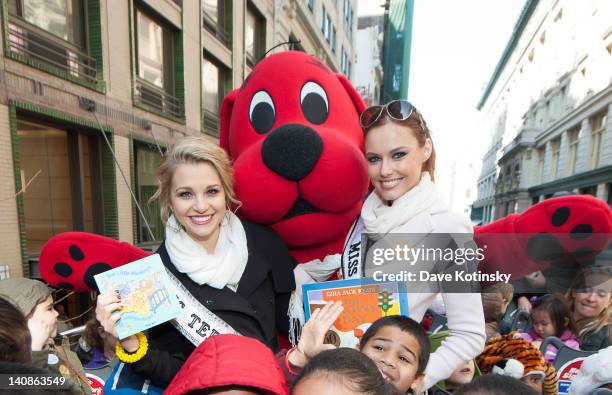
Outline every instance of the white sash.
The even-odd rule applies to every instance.
[[[211,336],[219,334],[238,334],[233,328],[219,317],[202,305],[184,286],[174,275],[167,270],[170,279],[173,284],[180,304],[182,309],[181,314],[175,319],[171,321],[177,330],[197,347],[205,340]]]
[[[365,230],[364,221],[360,216],[352,227],[343,250],[341,262],[342,268],[342,275],[343,279],[360,278],[364,276],[364,270],[362,256],[362,236]]]

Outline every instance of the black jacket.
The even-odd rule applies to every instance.
[[[581,339],[580,343],[580,350],[587,351],[598,351],[612,345],[612,340],[610,336],[610,326],[605,326],[585,339]]]
[[[242,221],[245,230],[249,255],[246,267],[235,292],[226,287],[220,290],[206,285],[201,286],[194,282],[186,275],[178,271],[170,261],[164,242],[157,251],[166,267],[187,289],[197,300],[241,334],[260,340],[274,351],[278,349],[277,332],[287,334],[289,325],[287,313],[290,296],[295,287],[293,272],[296,262],[290,255],[287,248],[279,237],[271,230],[263,226],[248,222]],[[153,384],[165,388],[176,374],[195,347],[168,322],[148,330],[149,349],[144,358],[130,366],[130,371],[141,374],[150,379]]]

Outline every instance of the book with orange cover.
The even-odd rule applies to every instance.
[[[327,303],[333,301],[342,301],[344,309],[326,336],[326,342],[341,347],[354,347],[360,340],[367,329],[373,322],[382,317],[396,315],[409,315],[407,290],[404,282],[380,282],[367,278],[323,282],[302,285],[305,315],[307,321],[313,312]]]

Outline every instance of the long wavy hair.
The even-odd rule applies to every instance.
[[[599,285],[604,284],[612,278],[612,274],[609,268],[599,267],[595,267],[583,271],[578,274],[566,296],[568,300],[570,310],[574,315],[575,307],[575,294],[591,289],[595,285]],[[608,304],[600,313],[597,317],[591,318],[585,318],[575,321],[580,342],[582,342],[595,333],[608,326],[608,336],[612,337],[612,322],[611,318],[612,306],[612,297],[611,296]],[[607,292],[610,293],[609,289]]]

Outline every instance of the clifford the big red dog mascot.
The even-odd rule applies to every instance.
[[[363,133],[357,120],[365,104],[345,76],[331,71],[321,60],[302,52],[288,51],[272,55],[260,61],[239,89],[233,90],[224,99],[221,112],[220,145],[227,150],[234,162],[237,195],[242,204],[237,213],[246,219],[269,226],[279,234],[299,263],[321,268],[315,280],[325,280],[335,272],[334,266],[352,224],[358,216],[369,185],[363,154]],[[480,269],[489,272],[497,270],[512,274],[513,279],[547,268],[554,262],[570,262],[578,265],[606,247],[612,227],[612,215],[606,203],[589,195],[573,195],[550,199],[539,203],[520,214],[512,214],[491,224],[475,228],[475,241],[495,246],[487,249]],[[143,257],[150,254],[131,245],[97,235],[69,231],[51,238],[40,253],[40,273],[50,285],[80,292],[95,289],[93,275]],[[491,236],[504,233],[503,243]]]

